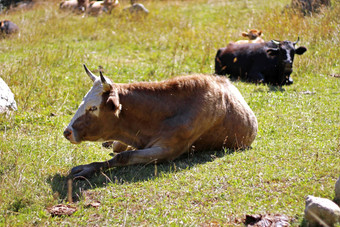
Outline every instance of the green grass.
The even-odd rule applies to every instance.
[[[271,1],[252,0],[244,1],[193,0],[189,1],[148,1],[143,3],[152,13],[146,18],[130,17],[122,14],[120,9],[97,18],[59,12],[56,2],[44,2],[28,11],[20,11],[0,15],[0,20],[6,18],[15,22],[21,29],[20,36],[0,40],[0,77],[6,81],[15,95],[19,110],[10,115],[0,115],[0,226],[62,226],[113,225],[143,226],[174,225],[235,224],[247,214],[281,213],[293,218],[292,225],[298,225],[303,221],[304,201],[307,195],[320,196],[333,199],[335,182],[340,173],[340,79],[329,75],[340,73],[340,50],[338,46],[340,34],[340,4],[335,0],[332,7],[312,16],[304,17],[282,10],[289,0]],[[105,74],[117,82],[148,81],[161,80],[182,74],[199,73],[213,74],[215,54],[218,48],[241,38],[240,33],[249,28],[263,29],[265,39],[296,40],[300,35],[300,43],[309,49],[303,56],[296,56],[294,64],[293,85],[280,88],[238,82],[234,82],[256,114],[259,124],[258,136],[249,151],[220,151],[197,154],[188,154],[173,162],[154,165],[140,165],[114,169],[85,181],[73,182],[75,205],[79,211],[68,217],[51,217],[46,208],[59,203],[67,203],[66,177],[70,169],[77,165],[109,159],[110,150],[103,149],[99,143],[85,143],[73,145],[63,138],[62,133],[91,84],[82,67],[85,62],[91,70],[104,66]],[[100,208],[92,208],[85,205],[90,201],[100,201]],[[128,3],[122,2],[122,9]]]

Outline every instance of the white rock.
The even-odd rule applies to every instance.
[[[306,199],[305,218],[305,219],[309,224],[309,226],[332,226],[338,222],[340,221],[340,207],[332,201],[328,199],[317,197],[312,196],[308,195]]]
[[[0,78],[0,113],[5,113],[11,110],[17,110],[17,107],[16,102],[14,99],[14,95],[11,91],[7,84],[6,84],[2,78]]]
[[[338,204],[339,206],[340,202],[340,176],[336,182],[335,187],[335,200]]]
[[[127,7],[122,10],[127,11],[128,11],[132,14],[149,14],[149,10],[145,8],[145,6],[143,4],[139,3],[135,3],[129,7]]]

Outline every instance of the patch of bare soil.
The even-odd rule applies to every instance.
[[[47,211],[53,216],[51,217],[58,216],[65,216],[65,215],[69,216],[73,214],[73,213],[77,211],[77,208],[70,205],[60,204],[47,208]]]

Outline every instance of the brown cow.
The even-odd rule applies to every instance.
[[[78,5],[78,1],[76,0],[65,0],[67,1],[62,1],[59,6],[60,9],[69,9],[74,10],[76,9]]]
[[[117,0],[105,0],[103,1],[92,1],[89,6],[87,13],[88,14],[93,16],[97,16],[103,13],[103,12],[107,12],[107,13],[111,14],[112,10],[116,7],[119,6],[119,1]]]
[[[16,24],[11,21],[7,20],[2,20],[4,21],[0,21],[0,36],[9,35],[16,33],[20,32],[19,31],[19,27]]]
[[[248,37],[250,39],[248,40],[240,40],[235,42],[236,44],[253,43],[263,43],[264,41],[260,36],[262,35],[262,31],[259,31],[255,29],[251,29],[247,32],[242,32],[242,36],[244,37]]]
[[[101,73],[99,78],[91,72],[84,65],[86,72],[93,82],[93,86],[85,96],[74,116],[64,132],[64,136],[72,143],[77,144],[83,141],[107,141],[118,140],[137,149],[123,151],[110,160],[102,162],[96,162],[75,167],[71,171],[72,176],[87,176],[99,171],[113,167],[172,160],[191,149],[195,151],[218,150],[224,148],[241,149],[249,147],[254,140],[257,133],[257,120],[253,112],[247,104],[238,90],[227,78],[209,75],[194,75],[178,77],[161,82],[145,82],[126,84],[113,83]]]
[[[89,0],[64,0],[66,1],[62,1],[59,6],[61,10],[69,10],[76,11],[85,12],[89,6]]]

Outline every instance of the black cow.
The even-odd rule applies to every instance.
[[[239,78],[246,81],[258,83],[266,83],[274,85],[288,85],[294,83],[290,75],[293,71],[292,68],[295,54],[301,55],[308,49],[302,46],[297,48],[295,46],[299,40],[299,37],[296,42],[286,41],[271,41],[263,43],[255,43],[241,44],[229,43],[227,47],[218,49],[215,59],[215,74],[222,75],[229,74],[231,79],[235,80]]]
[[[17,33],[19,30],[18,26],[14,23],[8,20],[2,20],[4,21],[0,21],[0,30],[2,34],[8,34]]]

